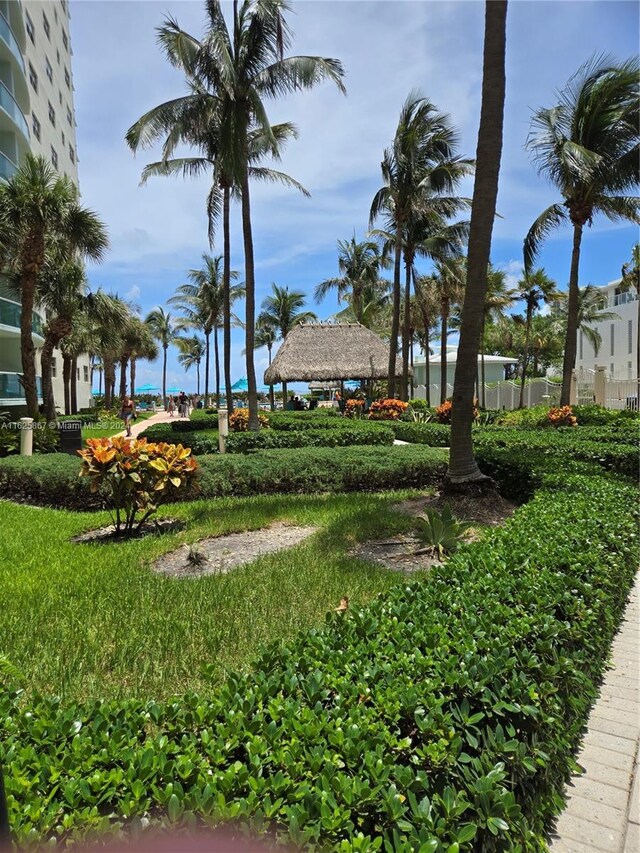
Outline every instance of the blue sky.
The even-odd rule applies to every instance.
[[[311,294],[316,283],[337,273],[336,242],[355,234],[360,240],[367,230],[370,201],[381,183],[380,159],[393,134],[402,102],[415,87],[451,116],[461,135],[460,153],[474,157],[479,119],[484,5],[480,0],[384,0],[297,0],[288,19],[295,33],[292,52],[340,58],[346,68],[346,98],[329,84],[269,105],[271,121],[293,120],[301,135],[285,151],[281,168],[309,188],[311,199],[275,186],[254,186],[252,196],[258,304],[273,282],[308,292],[310,307],[324,318],[336,310],[334,299],[313,307]],[[89,270],[90,282],[136,300],[143,313],[165,302],[208,248],[204,204],[208,180],[155,179],[143,188],[138,185],[141,170],[158,152],[132,155],[123,140],[127,128],[149,108],[185,92],[181,77],[164,59],[155,42],[155,29],[169,14],[197,37],[204,31],[204,3],[190,0],[160,2],[76,0],[70,4],[80,179],[84,202],[100,214],[109,227],[112,249],[105,264]],[[512,0],[508,9],[507,92],[503,157],[492,260],[516,281],[521,265],[523,237],[534,218],[557,198],[552,188],[536,175],[524,146],[533,109],[554,104],[554,94],[592,53],[610,53],[623,60],[637,52],[640,8],[635,2],[572,2]],[[617,277],[638,235],[637,228],[596,220],[582,242],[581,283],[603,284]],[[562,230],[545,244],[540,263],[562,288],[567,284],[571,246],[569,229]],[[187,377],[171,352],[168,384],[195,389],[195,373]],[[233,210],[232,266],[242,271],[240,210]],[[234,332],[233,379],[244,375],[241,333]],[[139,383],[159,380],[160,362],[139,365]],[[266,350],[255,353],[260,384],[266,363]],[[471,179],[461,193],[472,195]]]

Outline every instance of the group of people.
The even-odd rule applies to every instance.
[[[167,411],[172,418],[177,408],[178,417],[188,418],[190,409],[196,408],[200,398],[196,396],[189,398],[183,390],[176,396],[175,400],[173,395],[168,396]]]

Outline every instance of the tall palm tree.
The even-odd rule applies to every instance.
[[[182,32],[173,21],[165,27],[164,41],[170,61],[179,65],[185,55],[191,78],[196,79],[201,90],[215,95],[215,105],[209,112],[217,117],[203,125],[208,132],[217,127],[217,139],[211,133],[207,152],[216,164],[217,173],[208,202],[210,209],[220,205],[220,188],[227,189],[222,194],[223,219],[227,219],[231,189],[238,189],[241,198],[246,290],[245,328],[249,413],[249,428],[255,430],[259,428],[254,360],[255,306],[255,277],[249,181],[251,177],[251,136],[256,129],[260,132],[262,150],[278,157],[278,140],[266,114],[264,99],[279,97],[286,93],[311,88],[323,79],[331,79],[343,90],[342,78],[344,73],[341,64],[336,60],[310,56],[285,58],[284,53],[291,41],[291,32],[283,16],[289,8],[285,0],[246,0],[241,4],[233,0],[233,31],[229,33],[219,0],[208,0],[208,30],[200,44]],[[226,231],[223,256],[229,258],[228,231]]]
[[[435,271],[432,277],[432,281],[438,296],[440,313],[440,404],[444,403],[447,396],[447,346],[449,331],[449,319],[452,308],[460,303],[463,297],[466,281],[466,258],[456,258],[445,261],[441,261],[435,264]]]
[[[170,312],[166,312],[162,307],[156,307],[146,316],[145,321],[154,336],[161,345],[163,352],[163,367],[162,384],[163,404],[166,408],[167,403],[166,384],[167,360],[167,354],[169,345],[175,341],[177,336],[175,324],[174,320]]]
[[[477,359],[482,328],[493,225],[495,217],[501,156],[504,115],[507,0],[487,0],[485,7],[485,22],[481,110],[476,159],[476,167],[467,258],[467,278],[455,375],[452,414],[451,446],[448,475],[450,484],[482,480],[483,476],[474,457],[472,433],[474,388],[477,376]]]
[[[480,342],[481,370],[480,381],[476,383],[480,389],[480,401],[482,408],[486,408],[485,352],[485,330],[488,322],[495,322],[504,316],[505,310],[513,304],[515,291],[506,286],[506,276],[504,272],[495,268],[490,263],[487,275],[487,288],[484,306],[482,329]]]
[[[637,309],[637,321],[636,366],[636,377],[638,385],[637,398],[640,402],[640,243],[636,243],[632,249],[631,258],[629,262],[623,264],[621,271],[622,278],[621,283],[621,289],[625,291],[634,289],[636,293]]]
[[[439,302],[432,276],[419,276],[414,269],[413,277],[416,303],[422,322],[422,345],[425,356],[425,365],[426,399],[427,405],[431,407],[430,376],[430,345],[431,331],[434,326],[434,319],[439,309]]]
[[[205,343],[204,400],[209,398],[210,338],[213,331],[216,399],[216,408],[220,404],[220,367],[218,334],[220,326],[224,326],[225,302],[224,269],[224,260],[222,256],[211,257],[208,253],[202,253],[203,266],[199,269],[191,269],[187,275],[191,282],[179,286],[175,295],[168,300],[169,304],[176,305],[182,311],[182,317],[176,322],[177,329],[197,329],[203,332]],[[228,300],[230,305],[244,294],[244,286],[236,285],[229,288]],[[239,272],[229,270],[229,280],[237,280]],[[225,375],[227,371],[225,358]]]
[[[133,313],[129,313],[121,334],[120,365],[120,398],[124,397],[127,390],[127,365],[130,369],[130,397],[135,397],[136,365],[140,358],[152,361],[158,357],[158,348],[152,332],[148,325]]]
[[[74,321],[73,332],[61,342],[63,354],[63,376],[65,388],[65,402],[70,401],[71,375],[71,363],[74,353],[88,352],[92,360],[98,357],[104,377],[104,405],[107,410],[112,407],[115,383],[115,366],[120,357],[123,344],[123,335],[131,317],[130,304],[115,294],[109,294],[98,291],[104,303],[103,307],[98,314],[90,311],[82,312],[78,321]]]
[[[351,240],[338,240],[338,268],[340,275],[323,281],[316,285],[313,298],[319,303],[332,291],[336,291],[339,302],[344,301],[348,303],[355,321],[362,324],[364,306],[387,289],[387,282],[380,279],[380,271],[389,266],[389,261],[380,251],[378,244],[372,240],[356,241],[354,234]]]
[[[279,339],[284,340],[289,332],[298,324],[317,320],[315,313],[303,309],[306,302],[305,294],[297,291],[289,291],[288,287],[284,287],[271,283],[272,293],[262,300],[261,311],[262,323],[272,327],[277,332]],[[287,383],[282,382],[283,404],[286,403]]]
[[[462,176],[471,170],[472,162],[455,156],[458,137],[447,115],[438,112],[435,106],[416,91],[412,91],[403,105],[392,146],[385,150],[381,166],[384,184],[375,194],[370,211],[370,225],[382,214],[387,218],[387,230],[395,235],[394,252],[393,302],[388,384],[389,396],[395,396],[397,339],[399,332],[401,289],[400,279],[403,244],[412,218],[434,210],[445,218],[454,214],[460,206],[461,200],[450,196]],[[410,295],[410,275],[405,285],[405,302],[407,309]],[[404,333],[404,351],[408,348],[406,323]],[[406,398],[407,386],[403,381],[402,394]],[[405,310],[405,315],[408,321],[409,311]]]
[[[599,288],[592,285],[588,285],[583,288],[579,288],[578,297],[578,329],[588,341],[597,357],[602,343],[602,337],[598,329],[593,326],[603,322],[620,320],[620,316],[615,312],[606,310],[606,297]],[[566,316],[568,308],[568,294],[562,292],[558,299],[558,310],[554,319],[561,318],[562,324],[566,328]]]
[[[263,312],[259,314],[256,323],[256,329],[254,341],[254,345],[257,350],[266,347],[268,352],[268,364],[271,365],[272,357],[272,349],[278,338],[278,329],[273,323],[273,317]],[[269,386],[270,409],[273,411],[275,408],[274,392],[273,385]]]
[[[185,369],[187,373],[191,367],[196,366],[197,384],[197,394],[200,395],[200,365],[203,358],[206,354],[206,345],[202,338],[196,335],[190,337],[178,338],[176,342],[180,351],[178,357],[178,361]]]
[[[558,96],[558,103],[549,109],[540,109],[534,115],[527,144],[539,171],[556,187],[562,197],[562,202],[551,205],[533,223],[524,241],[525,271],[530,271],[546,236],[561,224],[570,222],[573,228],[573,245],[570,271],[561,406],[569,403],[572,372],[575,366],[577,344],[579,267],[582,236],[585,225],[590,225],[598,213],[613,221],[629,220],[640,224],[640,198],[628,194],[636,190],[640,181],[640,161],[638,157],[639,129],[639,62],[637,58],[618,64],[608,57],[594,57],[581,67]]]
[[[78,191],[69,178],[59,176],[45,158],[29,154],[21,167],[8,182],[0,184],[0,267],[5,268],[19,284],[21,303],[21,342],[22,382],[24,386],[28,415],[34,418],[38,416],[38,402],[36,382],[35,350],[32,338],[33,313],[38,277],[44,266],[47,255],[54,247],[66,257],[88,258],[98,262],[103,258],[108,245],[108,240],[105,227],[95,213],[80,205]]]
[[[549,278],[544,269],[540,268],[527,274],[519,281],[515,298],[525,303],[525,335],[519,404],[519,409],[524,407],[524,393],[530,348],[531,326],[533,317],[540,309],[542,305],[550,305],[560,297],[557,290],[555,281]]]

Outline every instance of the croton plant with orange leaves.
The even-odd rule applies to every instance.
[[[369,412],[369,418],[373,420],[397,420],[408,408],[408,403],[402,401],[394,398],[388,398],[375,401],[371,404]]]
[[[85,448],[78,452],[82,459],[80,476],[90,477],[90,490],[94,493],[101,489],[105,497],[107,506],[111,512],[117,533],[128,535],[139,528],[160,506],[189,484],[195,475],[198,466],[189,449],[180,444],[152,443],[143,438],[130,440],[124,437],[87,439]]]

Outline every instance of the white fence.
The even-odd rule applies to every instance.
[[[603,367],[596,370],[585,370],[575,371],[571,397],[573,403],[583,405],[596,402],[611,409],[638,408],[639,382],[633,379],[627,380],[609,379]],[[518,381],[506,380],[490,385],[485,385],[484,394],[485,408],[495,410],[513,410],[519,407],[521,387]],[[526,383],[523,401],[526,408],[542,404],[557,405],[560,399],[561,383],[552,382],[545,378],[537,378]],[[436,406],[441,402],[440,384],[431,384],[430,389],[431,404]],[[420,385],[414,388],[414,397],[426,400],[426,386]],[[445,398],[451,398],[454,386],[447,384]],[[484,398],[480,392],[481,403]]]

